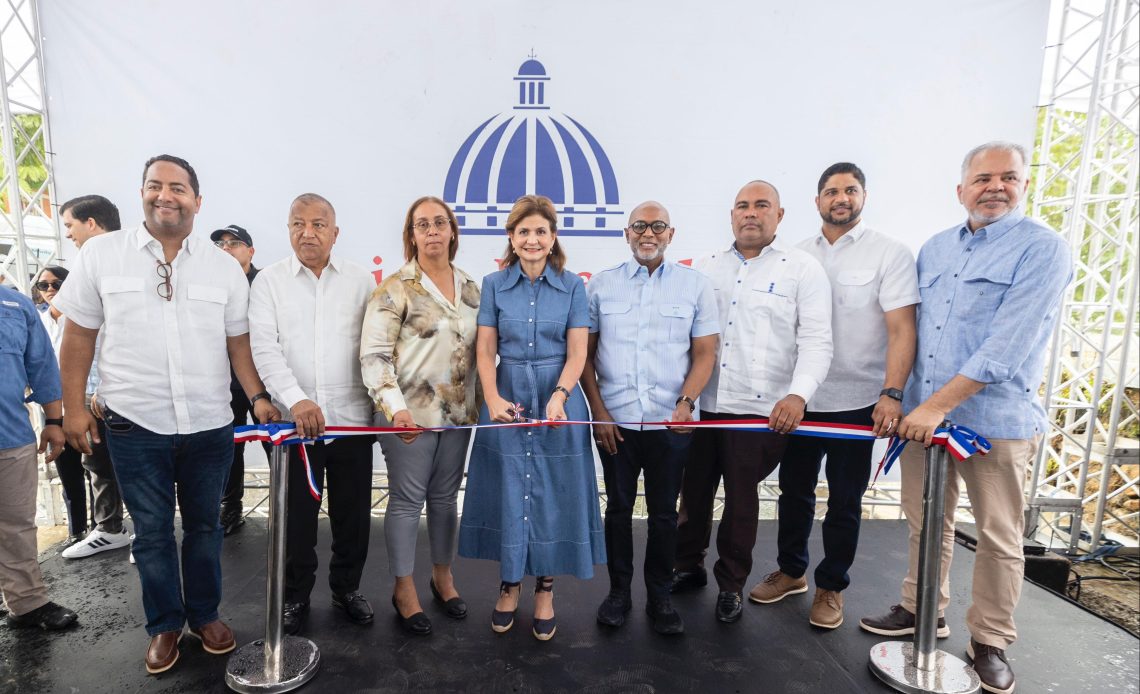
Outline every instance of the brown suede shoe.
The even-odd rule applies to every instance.
[[[157,674],[170,669],[179,659],[179,652],[178,645],[182,635],[182,630],[163,632],[152,637],[145,658],[145,666],[148,673]]]
[[[754,603],[767,604],[776,602],[789,595],[807,592],[807,581],[805,577],[793,578],[778,570],[769,574],[749,592],[749,600]]]
[[[191,635],[201,640],[203,648],[206,652],[218,655],[227,653],[235,649],[236,643],[232,630],[220,619],[202,626],[197,629],[188,629]]]
[[[843,598],[841,592],[827,590],[817,587],[809,616],[809,623],[819,628],[834,629],[843,624]]]

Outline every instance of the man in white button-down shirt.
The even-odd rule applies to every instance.
[[[816,204],[823,223],[819,234],[797,245],[821,262],[832,283],[834,355],[827,377],[808,404],[808,421],[868,426],[882,437],[892,432],[901,414],[902,391],[913,363],[916,337],[915,308],[919,298],[914,256],[903,244],[868,227],[862,220],[865,176],[856,165],[841,162],[826,169],[818,182]],[[854,561],[860,528],[861,500],[871,473],[873,441],[814,437],[791,437],[780,467],[778,567],[750,591],[751,602],[767,604],[807,590],[808,543],[815,515],[815,493],[821,460],[825,455],[828,486],[827,512],[822,527],[824,557],[814,572],[816,590],[808,621],[820,628],[836,628],[843,622],[843,592],[849,585],[848,569]]]
[[[695,434],[683,480],[673,592],[705,585],[707,579],[703,562],[711,534],[713,501],[722,476],[726,500],[717,537],[718,560],[713,570],[720,589],[715,616],[723,622],[736,622],[742,614],[742,589],[751,570],[758,518],[758,484],[777,467],[790,434],[802,421],[806,404],[827,375],[832,355],[830,283],[820,263],[801,250],[774,243],[784,213],[777,189],[765,181],[753,181],[741,188],[730,213],[735,241],[730,248],[693,263],[712,280],[719,310],[721,348],[712,375],[700,396],[701,421],[769,417],[772,432],[700,429]]]
[[[222,536],[217,510],[232,460],[233,434],[228,392],[231,365],[254,404],[259,422],[279,416],[263,392],[250,355],[247,322],[248,286],[238,265],[221,250],[191,232],[201,201],[197,176],[188,161],[162,154],[146,162],[141,190],[145,222],[135,228],[95,237],[85,242],[55,303],[67,318],[61,351],[66,433],[70,445],[89,455],[101,436],[85,399],[88,374],[102,325],[99,373],[106,436],[120,490],[135,527],[134,554],[140,576],[150,644],[144,662],[149,673],[163,672],[175,664],[185,623],[209,653],[226,653],[236,645],[232,631],[218,617],[221,589],[220,547]],[[182,520],[181,564],[173,527],[176,500]]]
[[[309,193],[299,196],[291,205],[287,226],[294,255],[263,268],[252,285],[249,314],[254,361],[276,405],[287,410],[302,436],[318,437],[329,423],[341,426],[372,426],[372,403],[361,377],[358,357],[362,323],[368,298],[376,285],[370,272],[331,254],[339,231],[333,206],[320,195]],[[327,484],[333,556],[328,571],[333,604],[358,625],[372,622],[373,610],[358,588],[367,554],[370,524],[373,437],[356,436],[304,446],[289,446],[289,486],[284,627],[287,633],[296,634],[304,627],[318,562],[315,550],[321,488]],[[307,455],[308,471],[301,453]]]

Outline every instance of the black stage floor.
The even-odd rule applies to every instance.
[[[362,589],[376,608],[377,618],[369,628],[352,625],[330,607],[326,576],[320,573],[306,635],[320,646],[322,663],[317,677],[301,691],[316,692],[633,692],[785,692],[806,693],[887,692],[867,669],[868,652],[881,638],[860,631],[856,620],[867,612],[878,613],[896,601],[905,559],[905,527],[901,521],[865,521],[860,553],[846,597],[846,621],[837,631],[823,632],[808,625],[811,591],[770,606],[746,603],[743,620],[730,626],[714,621],[715,586],[674,598],[687,626],[684,637],[661,637],[653,632],[643,611],[645,587],[634,584],[635,608],[624,628],[615,631],[595,624],[594,610],[609,589],[603,566],[592,581],[559,578],[555,589],[558,630],[554,640],[542,644],[530,635],[528,582],[515,628],[502,636],[491,631],[488,618],[497,594],[497,564],[459,559],[453,570],[472,614],[465,621],[450,621],[429,601],[427,540],[421,529],[419,563],[421,598],[436,630],[429,638],[406,637],[393,619],[381,519],[373,523],[370,560]],[[207,656],[195,640],[184,639],[180,663],[162,676],[147,676],[142,664],[147,641],[137,577],[124,549],[77,561],[64,561],[53,550],[42,566],[53,599],[80,612],[80,626],[62,634],[0,628],[0,692],[44,694],[58,692],[224,692],[225,656]],[[1033,584],[1026,584],[1017,614],[1021,640],[1008,652],[1022,693],[1137,692],[1140,667],[1140,640]],[[265,580],[265,520],[251,519],[240,533],[224,541],[224,614],[242,645],[262,635]],[[953,601],[948,616],[952,637],[939,642],[942,648],[963,658],[968,636],[963,625],[973,553],[958,546],[952,571]],[[776,521],[762,521],[756,551],[754,579],[774,568]],[[322,520],[322,572],[327,564],[327,521]],[[635,532],[644,538],[644,523],[635,521]],[[812,551],[820,551],[816,528]]]

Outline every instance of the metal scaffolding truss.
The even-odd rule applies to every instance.
[[[1138,489],[1136,432],[1137,422],[1137,321],[1138,121],[1140,110],[1138,22],[1140,0],[1062,0],[1046,57],[1042,129],[1036,151],[1030,214],[1053,223],[1070,242],[1076,274],[1064,297],[1059,327],[1054,335],[1044,393],[1051,423],[1032,472],[1029,490],[1030,521],[1027,534],[1063,538],[1071,549],[1097,547],[1105,536],[1135,546],[1140,535],[1140,520],[1133,500]]]
[[[0,87],[0,109],[2,113],[2,153],[3,172],[0,176],[0,195],[6,196],[6,203],[0,211],[0,282],[13,285],[23,292],[29,293],[30,278],[41,268],[53,263],[60,255],[58,222],[50,211],[55,189],[49,154],[47,106],[44,96],[40,38],[36,5],[33,0],[6,0],[6,7],[0,6]],[[30,165],[42,169],[47,175],[40,181],[21,183],[19,172]]]

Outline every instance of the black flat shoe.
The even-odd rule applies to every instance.
[[[687,570],[676,570],[673,574],[670,592],[674,594],[686,592],[703,587],[707,584],[707,572],[702,566]]]
[[[430,635],[432,628],[430,620],[422,610],[405,618],[400,612],[394,594],[392,597],[392,604],[402,628],[407,632],[414,635],[423,636]]]
[[[516,599],[516,605],[514,610],[509,611],[501,611],[494,609],[492,613],[492,629],[497,633],[504,633],[510,630],[514,623],[518,603]],[[500,597],[504,594],[509,594],[511,589],[519,586],[520,582],[507,583],[509,582],[501,582],[500,589]]]
[[[435,601],[441,604],[445,609],[446,616],[453,619],[464,619],[467,615],[467,605],[461,597],[456,597],[446,600],[444,600],[434,584],[434,579],[429,581],[429,587]]]
[[[358,624],[364,625],[369,624],[373,621],[374,613],[370,604],[364,596],[358,591],[354,591],[341,595],[332,595],[332,606],[344,611],[350,620]]]

